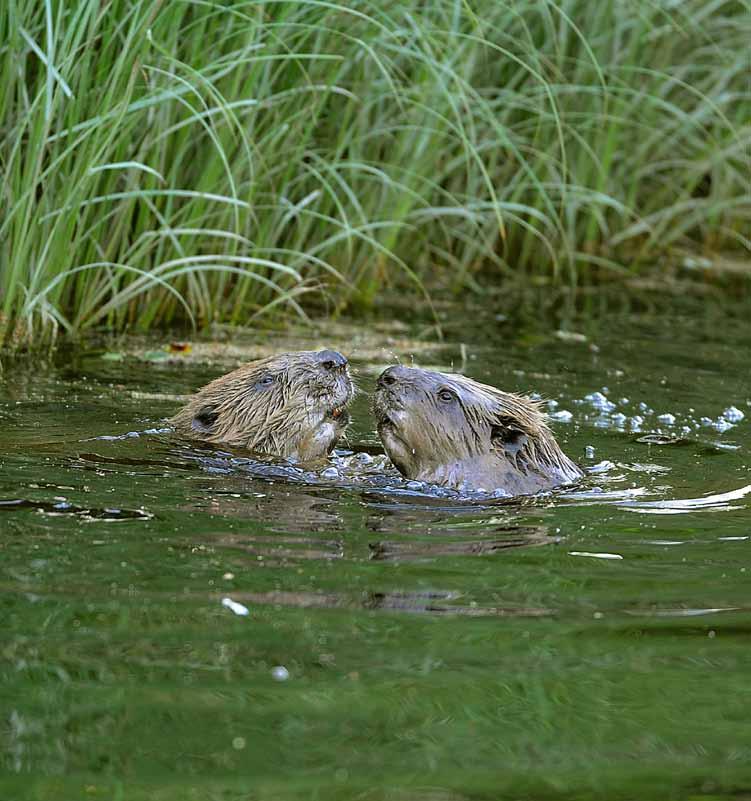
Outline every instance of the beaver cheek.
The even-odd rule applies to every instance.
[[[414,462],[414,455],[403,441],[396,436],[388,427],[379,430],[380,437],[385,450],[389,458],[392,463],[402,475],[408,478],[414,476],[416,469]]]
[[[340,377],[338,381],[338,394],[343,399],[345,404],[351,400],[354,394],[354,386],[349,373],[346,373]]]
[[[298,457],[300,461],[310,461],[322,458],[328,455],[333,450],[336,445],[341,433],[341,428],[334,423],[329,421],[322,421],[319,425],[311,430],[300,442],[298,450]]]

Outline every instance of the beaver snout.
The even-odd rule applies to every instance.
[[[329,350],[324,350],[317,353],[315,358],[318,363],[324,370],[331,371],[342,371],[346,369],[348,365],[348,361],[346,357],[337,351]]]

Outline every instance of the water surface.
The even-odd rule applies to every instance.
[[[743,319],[691,307],[691,314],[620,316],[586,330],[588,339],[513,328],[490,315],[475,334],[451,325],[442,344],[383,333],[368,337],[308,335],[293,347],[334,346],[350,353],[360,386],[349,443],[354,452],[377,450],[366,396],[380,367],[396,358],[445,369],[462,366],[474,378],[549,399],[561,445],[592,473],[574,490],[514,501],[473,501],[436,496],[340,454],[337,477],[286,476],[284,467],[254,468],[245,455],[200,449],[160,433],[115,439],[95,439],[159,428],[184,394],[232,366],[255,341],[239,335],[209,362],[102,358],[102,349],[61,353],[47,365],[14,362],[0,378],[0,599],[2,603],[0,799],[246,799],[751,798],[750,675],[751,541],[751,350]]]

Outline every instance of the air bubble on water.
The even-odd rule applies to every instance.
[[[614,415],[611,418],[614,425],[620,427],[624,426],[628,418],[622,413],[618,413]]]
[[[622,405],[625,405],[629,403],[629,399],[627,397],[623,397],[619,399],[619,403]]]
[[[529,394],[529,398],[533,400],[538,401],[542,400],[542,396],[537,392],[533,392]]]
[[[424,491],[426,488],[426,484],[422,482],[416,481],[410,481],[406,483],[406,488],[412,491]]]
[[[713,422],[711,418],[705,417],[701,417],[700,420],[701,425],[704,426],[708,427],[713,425]]]
[[[595,408],[605,412],[613,412],[616,408],[616,404],[608,400],[602,392],[594,392],[585,396],[584,400],[590,403]]]
[[[559,403],[558,401],[553,399],[549,399],[547,402],[547,406],[549,410],[553,411],[554,410],[558,407]]]
[[[724,410],[722,417],[729,422],[734,423],[739,422],[744,419],[745,415],[741,410],[734,406],[732,406]]]
[[[734,427],[733,423],[721,417],[712,423],[713,428],[720,433],[723,433],[730,429]]]
[[[359,463],[364,465],[368,465],[373,463],[374,459],[371,455],[367,453],[361,452],[356,455],[356,459]]]
[[[276,666],[272,668],[271,673],[272,678],[276,681],[282,682],[288,680],[290,676],[289,671],[283,666]]]
[[[607,400],[605,396],[600,392],[595,392],[585,395],[584,399],[594,404],[599,404]]]
[[[327,468],[320,473],[321,477],[325,479],[335,479],[339,477],[339,472],[334,466]]]
[[[665,413],[658,416],[657,419],[659,423],[667,425],[675,425],[676,419],[674,415],[670,413]]]
[[[561,410],[551,414],[550,417],[554,421],[567,423],[572,421],[573,415],[570,411],[566,410]]]

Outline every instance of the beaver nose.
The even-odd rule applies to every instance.
[[[342,370],[348,365],[348,360],[339,352],[331,350],[324,350],[316,354],[316,359],[323,369],[330,371],[337,370]]]
[[[392,366],[383,371],[377,382],[379,386],[391,386],[397,383],[399,379],[405,377],[405,368],[398,366]]]

